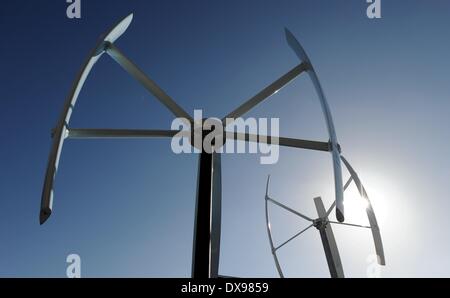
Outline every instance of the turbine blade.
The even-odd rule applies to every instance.
[[[270,217],[268,207],[268,198],[266,194],[265,205],[265,211],[266,227],[270,245],[271,251],[274,261],[277,271],[280,277],[280,278],[284,278],[284,275],[281,268],[276,252],[274,245],[271,228],[271,225],[269,217]]]
[[[120,37],[123,35],[130,25],[132,23],[134,15],[131,13],[126,17],[119,22],[116,26],[107,33],[106,33],[104,38],[103,39],[104,42],[108,42],[113,43]]]
[[[82,67],[73,84],[70,92],[59,120],[53,133],[53,140],[47,166],[41,200],[41,205],[39,219],[41,225],[47,221],[52,212],[54,191],[53,190],[54,181],[58,166],[64,141],[67,136],[67,125],[69,124],[72,113],[77,100],[83,86],[94,65],[100,58],[104,52],[105,47],[105,43],[117,40],[126,30],[130,24],[133,18],[133,14],[131,14],[123,19],[104,35],[105,37],[100,39],[89,55]]]
[[[268,175],[266,186],[266,190],[265,199],[269,198],[268,197],[269,186],[270,180],[270,175]]]
[[[119,50],[114,44],[110,43],[106,48],[106,52],[124,69],[135,79],[140,83],[163,104],[167,108],[177,117],[181,118],[186,119],[188,123],[193,122],[192,117],[184,110],[162,89],[152,80],[140,69]]]
[[[306,64],[301,63],[292,69],[287,73],[265,88],[257,94],[223,118],[222,121],[225,125],[226,120],[227,119],[235,119],[240,117],[246,113],[261,102],[275,94],[303,72],[307,70]],[[231,122],[226,124],[231,124]]]
[[[288,44],[292,49],[300,60],[308,65],[308,73],[318,96],[327,126],[329,136],[332,147],[332,151],[333,167],[335,184],[336,216],[338,221],[342,222],[345,220],[344,211],[344,199],[343,192],[342,171],[340,161],[340,157],[339,146],[330,109],[323,90],[319,80],[307,54],[299,42],[291,32],[287,29],[285,29],[286,39]]]
[[[378,255],[378,263],[381,265],[385,265],[385,258],[383,245],[380,231],[374,211],[372,205],[365,189],[358,176],[356,172],[347,160],[342,156],[341,157],[343,162],[346,167],[350,173],[357,187],[361,197],[367,201],[367,206],[366,211],[370,224],[375,246],[377,257]]]
[[[285,28],[285,34],[288,45],[292,48],[298,57],[302,62],[310,63],[309,57],[306,53],[306,52],[297,39],[288,28]]]

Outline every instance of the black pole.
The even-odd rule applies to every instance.
[[[196,207],[194,232],[192,266],[192,277],[201,279],[208,278],[217,278],[218,274],[220,247],[221,200],[221,165],[220,154],[201,152],[199,159]]]

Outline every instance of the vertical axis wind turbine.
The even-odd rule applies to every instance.
[[[193,118],[180,106],[160,87],[135,64],[121,52],[115,43],[122,34],[127,30],[133,19],[133,14],[130,14],[100,38],[96,45],[89,55],[74,83],[65,104],[60,118],[52,134],[53,141],[49,157],[41,200],[41,205],[39,218],[41,225],[47,221],[53,210],[54,181],[61,155],[63,144],[66,139],[95,139],[110,138],[114,139],[135,138],[171,138],[179,135],[179,131],[171,130],[71,128],[69,124],[77,100],[81,90],[90,72],[98,60],[106,53],[149,92],[176,117],[181,118],[191,127],[195,127]],[[226,118],[239,118],[257,105],[273,95],[301,74],[307,72],[313,83],[317,92],[329,133],[329,138],[327,142],[229,132],[224,130],[223,139],[228,139],[279,145],[289,147],[326,152],[330,152],[332,157],[335,181],[335,193],[336,215],[339,222],[344,222],[344,213],[342,179],[340,159],[340,147],[338,143],[330,110],[316,74],[309,59],[300,44],[286,28],[286,36],[288,43],[300,60],[299,64],[223,118],[221,125],[225,128]],[[201,278],[213,278],[219,276],[220,237],[221,231],[221,160],[220,145],[215,145],[212,152],[208,152],[202,148],[199,158],[195,221],[193,241],[192,272],[192,277]],[[195,139],[203,140],[208,132],[193,129],[188,133],[192,147]]]
[[[298,237],[311,228],[314,227],[319,230],[331,278],[344,278],[344,272],[337,245],[332,228],[332,224],[337,225],[341,225],[353,227],[370,229],[373,237],[378,265],[386,265],[380,230],[377,222],[373,208],[366,191],[357,174],[348,161],[342,155],[341,158],[351,176],[343,187],[344,193],[353,181],[358,189],[361,199],[365,201],[367,217],[370,225],[366,226],[357,224],[337,222],[329,220],[330,215],[335,206],[335,201],[326,211],[321,197],[313,198],[319,218],[313,219],[291,208],[269,196],[269,189],[270,175],[267,180],[265,199],[265,209],[266,225],[270,247],[276,268],[280,277],[283,278],[284,274],[281,267],[277,253],[277,251]],[[311,222],[311,224],[278,246],[275,246],[272,234],[272,227],[270,219],[269,206],[269,202],[307,221]]]

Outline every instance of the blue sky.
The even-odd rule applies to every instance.
[[[380,271],[386,277],[450,276],[450,235],[444,231],[449,224],[448,182],[450,177],[449,138],[450,117],[449,51],[450,3],[444,0],[422,1],[382,1],[382,20],[369,20],[365,13],[367,5],[364,0],[228,1],[119,1],[82,0],[82,20],[68,20],[65,15],[66,3],[62,0],[34,1],[7,1],[0,5],[1,60],[0,81],[0,182],[0,276],[65,277],[67,255],[73,253],[81,255],[83,276],[177,277],[190,275],[197,164],[197,154],[174,155],[170,149],[170,140],[67,140],[56,180],[54,214],[44,226],[39,226],[38,217],[41,191],[50,144],[50,130],[56,123],[75,75],[100,34],[132,11],[135,21],[116,44],[188,112],[201,108],[206,116],[221,117],[296,65],[298,61],[285,42],[283,28],[287,27],[297,36],[309,54],[326,92],[343,152],[357,170],[373,202],[384,240],[387,266]],[[333,198],[330,154],[281,148],[279,163],[268,166],[259,165],[259,155],[224,155],[223,160],[223,226],[220,274],[248,277],[277,277],[270,251],[264,223],[264,189],[267,175],[272,174],[271,196],[314,217],[313,197],[321,195],[328,206]],[[106,55],[96,66],[80,96],[71,123],[72,127],[150,128],[168,129],[173,119],[171,114]],[[326,126],[310,82],[303,76],[246,115],[253,117],[279,117],[281,134],[286,136],[327,141]],[[286,276],[328,277],[327,266],[317,231],[310,230],[279,253]],[[368,266],[367,258],[373,251],[370,232],[351,228],[336,227],[335,232],[346,276],[365,277]],[[306,226],[305,222],[273,208],[274,239],[279,243]],[[360,210],[355,210],[348,221],[365,221]]]

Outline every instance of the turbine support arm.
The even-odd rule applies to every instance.
[[[152,94],[177,117],[187,119],[192,123],[193,121],[192,117],[183,109],[162,89],[151,79],[135,64],[130,60],[112,43],[107,43],[105,47],[106,53],[131,75],[135,79],[139,82]]]
[[[134,129],[68,129],[68,138],[75,139],[99,139],[122,138],[144,138],[173,137],[181,131],[173,130],[156,130]],[[186,132],[186,136],[188,136],[190,132]]]
[[[299,236],[308,230],[315,225],[313,224],[310,225],[293,236],[286,241],[282,243],[282,244],[275,248],[275,251],[279,250],[281,248]]]
[[[231,139],[249,142],[253,142],[269,144],[276,144],[285,147],[289,147],[303,149],[318,151],[329,152],[331,151],[330,144],[329,142],[314,141],[308,140],[298,139],[283,137],[278,137],[262,135],[251,134],[247,133],[229,132],[225,132],[226,139]]]
[[[361,225],[348,223],[343,223],[332,221],[327,221],[332,224],[337,224],[342,225],[355,227],[364,228],[370,229],[372,227],[368,226]]]
[[[308,221],[313,222],[313,219],[309,218],[308,216],[304,215],[281,203],[267,196],[266,199],[276,205],[304,219]]]
[[[291,81],[304,72],[308,70],[308,64],[303,62],[298,65],[292,69],[284,75],[268,86],[251,98],[237,108],[222,119],[223,124],[228,118],[235,119],[240,117],[249,111],[257,105],[266,99],[277,93],[281,89],[290,83]]]

